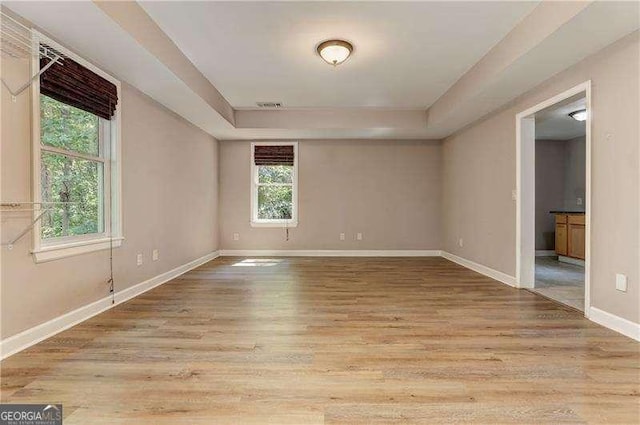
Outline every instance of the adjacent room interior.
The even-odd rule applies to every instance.
[[[246,2],[218,1],[3,1],[1,7],[0,179],[0,423],[37,414],[55,424],[476,424],[640,424],[640,3],[617,1]]]
[[[535,216],[536,230],[535,281],[534,290],[538,293],[584,312],[585,284],[585,250],[586,156],[586,142],[587,110],[585,93],[580,93],[535,114]]]

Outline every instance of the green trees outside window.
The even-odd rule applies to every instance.
[[[57,101],[41,94],[40,98],[41,118],[41,192],[43,202],[66,202],[62,205],[55,205],[41,220],[41,235],[43,239],[99,233],[104,232],[104,153],[101,144],[100,118],[92,114]]]
[[[266,166],[262,165],[258,167],[258,182],[257,186],[258,194],[258,219],[291,219],[293,207],[293,167],[284,165],[272,165]]]

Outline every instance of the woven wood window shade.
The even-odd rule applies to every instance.
[[[290,145],[256,145],[254,148],[254,159],[255,165],[283,165],[294,166],[294,146]]]
[[[74,61],[66,57],[62,62],[54,64],[40,76],[40,90],[42,94],[69,105],[91,113],[105,119],[110,120],[114,113],[118,102],[117,88],[114,84]],[[40,66],[44,67],[50,60],[44,57],[40,62]]]

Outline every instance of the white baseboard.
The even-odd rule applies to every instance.
[[[220,250],[220,256],[279,256],[302,257],[434,257],[441,256],[441,250]]]
[[[640,342],[640,324],[633,322],[594,307],[589,307],[588,319],[605,327],[622,334],[635,340]],[[510,286],[517,287],[516,281],[515,277],[509,275],[455,255],[443,251],[441,256],[458,264],[484,275],[504,283]]]
[[[590,307],[589,312],[589,320],[622,334],[635,340],[640,342],[640,324],[628,320],[594,307]]]
[[[132,298],[173,279],[199,266],[220,256],[300,256],[383,257],[424,257],[441,256],[460,265],[513,287],[516,286],[515,277],[444,251],[435,250],[282,250],[224,250],[216,251],[131,287],[115,293],[115,304],[111,304],[111,297],[106,297],[10,337],[0,342],[0,358],[4,359],[31,346]],[[589,313],[589,319],[601,325],[618,332],[640,342],[640,325],[591,306]]]
[[[482,265],[440,250],[220,250],[220,256],[236,256],[240,257],[251,256],[262,257],[267,256],[314,257],[436,257],[440,256],[448,259],[470,269],[506,284],[515,287],[515,277],[506,274]]]
[[[462,266],[470,269],[491,278],[516,288],[516,278],[499,271],[452,254],[442,250],[442,257],[454,262]]]
[[[535,252],[535,256],[538,257],[544,257],[555,256],[557,255],[555,251],[553,250],[536,250]]]
[[[558,261],[566,263],[580,266],[585,267],[585,261],[583,260],[559,255],[558,257]]]
[[[155,287],[165,283],[191,270],[220,256],[220,251],[215,251],[211,253],[178,267],[140,283],[125,289],[116,293],[115,298],[115,305],[119,304],[137,296]]]
[[[26,330],[0,341],[0,358],[4,359],[42,341],[76,325],[94,316],[107,310],[112,306],[110,297],[106,297],[99,300],[64,314],[46,322]]]
[[[215,251],[197,259],[116,293],[115,298],[115,304],[113,304],[110,296],[101,299],[60,316],[0,341],[0,358],[4,359],[37,343],[53,336],[115,306],[139,295],[151,289],[169,281],[219,256],[219,252]]]

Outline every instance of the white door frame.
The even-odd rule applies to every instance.
[[[516,192],[517,196],[516,229],[516,285],[520,288],[533,288],[535,277],[535,123],[534,114],[542,110],[582,92],[585,93],[587,114],[586,127],[586,164],[585,189],[586,193],[585,210],[585,317],[589,317],[590,301],[591,250],[590,248],[591,230],[591,121],[592,116],[591,99],[591,81],[589,80],[540,103],[516,115],[516,162],[517,181]]]

